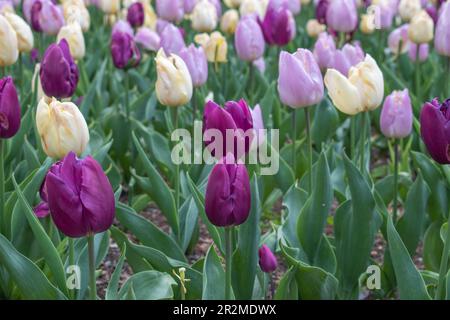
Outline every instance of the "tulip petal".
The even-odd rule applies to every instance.
[[[421,131],[421,135],[428,151],[435,161],[441,164],[450,164],[450,152],[449,148],[450,134],[450,126],[441,110],[437,107],[430,103],[426,103],[423,107],[420,115]]]

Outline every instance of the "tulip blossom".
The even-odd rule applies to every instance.
[[[117,31],[112,33],[111,43],[110,46],[113,62],[116,68],[123,69],[132,67],[136,67],[140,62],[141,56],[140,52],[135,42],[133,37],[128,33]]]
[[[40,72],[40,76],[42,87],[46,95],[50,97],[64,98],[72,96],[78,84],[79,74],[78,68],[71,55],[68,43],[64,38],[57,44],[51,44],[45,52],[43,57]]]
[[[10,76],[0,79],[0,139],[4,139],[13,137],[18,131],[20,126],[21,120],[21,109],[16,89],[12,78]]]
[[[326,25],[319,23],[318,20],[314,19],[309,19],[306,26],[307,33],[310,37],[315,38],[316,38],[322,33],[326,30]]]
[[[132,26],[126,21],[124,20],[118,20],[113,26],[112,30],[112,34],[114,34],[116,32],[122,32],[130,34],[132,37],[134,33]]]
[[[450,136],[448,132],[448,128],[450,120],[450,99],[448,99],[441,104],[437,97],[430,102],[426,102],[422,108],[420,115],[420,130],[422,139],[428,151],[433,159],[440,164],[450,164]]]
[[[398,55],[407,52],[409,48],[410,42],[408,35],[409,24],[404,24],[391,32],[388,37],[388,45],[390,50],[393,54]]]
[[[294,54],[290,54],[284,51],[280,52],[279,67],[278,90],[281,101],[285,104],[293,108],[300,108],[314,105],[320,102],[323,98],[324,90],[322,75],[320,69],[311,52],[306,49],[298,49]]]
[[[435,38],[434,45],[437,52],[442,55],[446,56],[450,56],[450,2],[446,2],[442,4],[436,27]]]
[[[412,62],[420,61],[421,62],[426,61],[428,57],[429,53],[429,44],[426,43],[418,45],[414,43],[410,43],[408,54],[409,57]],[[417,47],[419,47],[419,49],[417,52]]]
[[[216,31],[209,35],[205,33],[196,35],[194,38],[194,41],[202,46],[205,51],[207,58],[209,62],[217,62],[222,63],[227,62],[227,52],[228,48],[227,46],[227,42],[223,35]]]
[[[36,125],[41,141],[44,152],[50,157],[59,159],[65,156],[68,152],[72,151],[80,156],[85,150],[89,141],[89,133],[86,121],[76,105],[71,102],[60,102],[54,98],[43,97],[38,104],[36,115]]]
[[[285,6],[279,6],[277,9],[274,0],[270,0],[264,19],[260,22],[266,42],[271,45],[283,46],[287,44],[295,37],[296,31],[296,26],[295,21],[292,14],[289,9]]]
[[[393,19],[395,15],[397,9],[394,3],[398,0],[373,0],[371,5],[375,5],[378,9],[377,13],[375,14],[379,13],[379,27],[384,30],[389,29],[392,25]]]
[[[225,5],[229,7],[230,8],[237,8],[242,4],[243,0],[224,0]]]
[[[319,36],[314,46],[313,53],[316,60],[319,66],[323,70],[329,68],[331,68],[333,60],[334,53],[336,50],[336,45],[332,36],[325,32],[322,32]]]
[[[358,20],[358,15],[356,5],[354,0],[334,0],[329,3],[326,12],[326,24],[335,31],[348,33],[353,31],[357,28]]]
[[[62,11],[60,7],[56,5],[50,0],[36,0],[33,4],[31,8],[31,13],[30,17],[32,26],[35,31],[42,32],[49,35],[56,35],[59,31],[61,27],[65,24],[64,16]]]
[[[265,45],[264,38],[263,34],[259,25],[254,18],[248,16],[241,19],[238,25],[235,34],[235,46],[237,54],[240,59],[244,61],[253,61],[261,58],[264,53]]]
[[[275,271],[278,265],[277,260],[273,253],[272,252],[266,244],[265,244],[258,250],[259,260],[259,265],[262,271],[266,273],[270,273]]]
[[[154,31],[146,27],[143,27],[139,28],[134,38],[135,42],[140,45],[143,49],[149,51],[156,52],[160,49],[161,45],[161,40],[159,35]]]
[[[192,25],[192,29],[199,32],[211,32],[216,28],[218,21],[217,8],[208,0],[200,0],[195,6],[191,16]]]
[[[199,87],[206,83],[208,76],[208,64],[206,56],[204,51],[202,47],[196,48],[194,44],[191,44],[190,46],[181,50],[179,55],[183,60],[186,64],[188,69],[191,76],[192,82],[194,87]]]
[[[18,41],[16,33],[14,29],[7,19],[1,15],[0,16],[0,67],[9,66],[13,64],[17,61],[19,52],[18,45]]]
[[[76,22],[74,22],[65,26],[61,28],[57,36],[57,40],[58,42],[64,39],[68,42],[69,46],[70,52],[74,59],[78,60],[82,59],[85,55],[85,43],[83,33],[80,25]]]
[[[346,44],[340,49],[335,50],[332,56],[330,63],[331,67],[339,71],[345,76],[347,76],[349,71],[351,67],[356,65],[364,60],[364,52],[358,44],[353,45],[351,44]]]
[[[399,13],[403,21],[408,22],[421,10],[421,1],[419,0],[401,0],[398,7]]]
[[[242,17],[243,17],[247,15],[254,15],[256,14],[259,18],[263,19],[267,8],[267,2],[262,0],[244,0],[239,8],[239,12],[241,16]]]
[[[183,18],[184,14],[184,5],[183,0],[169,0],[171,1],[163,0],[156,0],[156,10],[158,17],[167,21],[176,23],[180,22]]]
[[[43,202],[34,210],[38,217],[43,217],[50,213],[53,221],[58,229],[67,236],[76,238],[103,232],[109,229],[113,222],[115,214],[115,201],[112,187],[108,179],[100,165],[95,159],[90,156],[79,160],[73,152],[69,152],[62,160],[54,164],[49,170],[41,187],[40,194]]]
[[[34,45],[34,41],[33,34],[29,25],[19,16],[13,13],[5,12],[4,16],[8,21],[16,33],[17,37],[18,44],[18,48],[19,52],[30,52]]]
[[[389,138],[405,138],[412,132],[413,114],[408,88],[401,91],[394,91],[389,95],[385,99],[381,113],[380,120],[380,127],[383,134]]]
[[[328,5],[329,7],[330,0],[318,0],[315,12],[315,15],[318,22],[322,24],[326,24],[326,20]]]
[[[221,31],[228,34],[232,34],[235,32],[237,25],[239,21],[239,14],[237,10],[233,9],[228,9],[224,14],[221,19],[220,23],[220,27]]]
[[[102,11],[110,15],[115,14],[120,10],[120,0],[99,0],[99,6]]]
[[[172,24],[167,24],[164,28],[160,34],[161,40],[161,46],[164,50],[167,55],[172,53],[177,54],[186,46],[183,36],[179,28]]]
[[[89,12],[85,6],[83,2],[75,1],[76,2],[69,1],[63,2],[63,12],[66,23],[69,24],[76,22],[80,25],[83,32],[88,32],[90,25],[90,17]]]
[[[248,173],[245,165],[232,163],[224,158],[219,163],[215,165],[210,174],[206,190],[205,199],[205,211],[208,218],[212,224],[221,227],[227,227],[240,225],[246,221],[250,213],[251,201],[250,183]]]
[[[136,28],[142,26],[144,23],[145,16],[143,3],[139,2],[135,2],[128,7],[127,14],[127,20],[131,26],[135,27]]]
[[[433,38],[434,23],[432,19],[426,12],[427,11],[422,10],[413,17],[409,25],[408,32],[409,39],[413,42],[417,44],[421,44],[430,42]]]

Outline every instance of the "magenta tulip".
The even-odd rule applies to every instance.
[[[21,109],[16,89],[12,78],[8,76],[0,80],[0,139],[4,139],[13,137],[18,131],[20,127],[21,119]]]
[[[272,252],[267,245],[264,244],[259,250],[258,252],[259,258],[259,264],[262,271],[266,273],[270,273],[275,271],[278,265],[277,260],[275,256]]]
[[[135,42],[133,37],[128,33],[123,32],[119,31],[115,31],[112,35],[110,47],[113,62],[116,68],[123,69],[137,66],[139,64],[141,56],[140,52]]]
[[[292,14],[289,9],[285,6],[281,6],[277,8],[272,0],[269,3],[263,22],[260,21],[261,27],[263,31],[264,37],[267,43],[271,45],[283,46],[287,44],[295,37],[296,31],[296,26],[295,21]]]

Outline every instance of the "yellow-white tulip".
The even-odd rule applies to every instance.
[[[266,0],[243,0],[239,10],[241,17],[251,14],[256,14],[262,19],[263,19],[266,12],[267,7],[268,3]]]
[[[343,75],[335,69],[328,69],[325,76],[325,84],[328,90],[329,95],[337,109],[346,114],[353,115],[362,112],[376,109],[382,102],[384,94],[384,84],[383,75],[381,71],[373,58],[367,54],[365,60],[350,69],[348,78]]]
[[[192,28],[197,31],[202,32],[210,32],[216,28],[218,20],[217,11],[215,6],[208,0],[200,0],[195,6],[192,13],[191,17],[192,23]]]
[[[238,8],[241,4],[243,0],[224,0],[224,3],[230,8]]]
[[[88,31],[90,26],[90,17],[89,12],[85,6],[83,5],[78,5],[70,3],[70,4],[63,5],[63,11],[65,19],[68,24],[75,22],[79,23],[83,31],[84,32]]]
[[[100,0],[100,7],[102,11],[108,14],[117,14],[120,9],[120,0]]]
[[[85,151],[89,141],[89,131],[85,119],[76,105],[71,102],[61,102],[53,98],[43,97],[38,104],[36,115],[36,126],[41,139],[42,146],[45,153],[50,157],[57,159],[64,157],[68,152],[73,151],[79,156]]]
[[[421,9],[421,0],[401,0],[398,9],[401,17],[403,21],[408,22],[413,18],[413,16],[417,14]]]
[[[362,14],[361,16],[360,29],[362,33],[367,34],[371,34],[375,31],[374,16],[371,14]]]
[[[156,30],[156,26],[158,17],[157,16],[152,6],[146,1],[142,1],[144,8],[144,26],[145,26],[153,30]]]
[[[184,61],[178,56],[172,53],[168,58],[162,48],[161,48],[158,52],[156,58],[155,57],[157,71],[156,94],[158,101],[165,106],[176,107],[187,104],[191,100],[193,89],[192,80],[188,69]]]
[[[32,81],[31,85],[32,93],[34,93],[36,89],[35,87],[37,84],[37,94],[36,92],[37,101],[39,101],[44,97],[44,93],[42,87],[39,75],[40,71],[40,63],[37,63],[35,66],[34,75],[33,73]]]
[[[314,19],[310,19],[307,23],[306,27],[307,31],[307,33],[309,36],[314,38],[318,37],[318,35],[326,30],[326,25],[319,23],[318,20]]]
[[[6,18],[2,15],[0,15],[0,67],[9,66],[13,64],[17,61],[19,52],[18,47],[18,41],[16,32]]]
[[[34,45],[34,41],[33,34],[29,25],[19,16],[13,13],[7,12],[3,14],[15,31],[16,33],[18,44],[18,48],[19,52],[30,52]]]
[[[202,46],[205,51],[207,58],[209,62],[218,62],[222,63],[227,62],[227,42],[221,33],[216,31],[209,35],[205,33],[196,35],[194,38],[194,41]]]
[[[75,60],[81,60],[85,55],[85,42],[81,27],[77,21],[62,27],[59,32],[57,36],[57,40],[58,42],[64,39],[68,42],[71,54]]]
[[[236,28],[239,21],[239,14],[237,10],[235,9],[228,9],[222,16],[220,26],[221,31],[228,34],[234,34]]]
[[[422,10],[414,16],[411,20],[408,30],[408,36],[411,41],[417,44],[421,44],[430,42],[433,38],[434,30],[434,23],[433,19],[429,16],[427,12]]]

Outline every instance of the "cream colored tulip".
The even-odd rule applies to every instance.
[[[224,0],[224,3],[230,8],[238,8],[241,4],[243,0]]]
[[[89,30],[90,24],[90,17],[89,12],[85,6],[77,5],[71,3],[63,6],[63,11],[65,19],[68,24],[75,22],[79,23],[83,31],[83,32],[87,32]]]
[[[37,84],[37,94],[36,92],[37,101],[39,101],[44,97],[44,93],[42,87],[39,75],[40,71],[40,63],[36,63],[33,76],[32,79],[31,87],[32,93],[35,93],[36,88],[35,88]]]
[[[4,2],[4,3],[0,11],[0,14],[8,13],[12,13],[14,14],[15,12],[13,4],[9,2]]]
[[[374,16],[371,14],[362,14],[361,16],[360,29],[362,33],[367,34],[372,34],[375,30]]]
[[[408,22],[413,18],[413,16],[417,14],[421,9],[421,0],[401,0],[398,8],[400,16],[401,17],[403,21]]]
[[[318,20],[314,19],[309,19],[306,26],[307,32],[307,34],[311,37],[315,38],[319,36],[318,35],[326,30],[326,25],[319,23]]]
[[[15,31],[16,33],[18,44],[18,48],[19,52],[30,52],[34,45],[34,41],[33,34],[29,25],[19,16],[13,13],[7,12],[3,14]]]
[[[155,31],[156,29],[157,20],[158,18],[151,4],[146,1],[142,1],[144,8],[144,26],[145,26]]]
[[[242,18],[246,15],[252,14],[256,14],[260,17],[259,18],[263,19],[265,15],[267,7],[267,1],[263,0],[243,0],[242,4],[240,6],[239,11]]]
[[[202,46],[205,51],[207,58],[209,62],[216,62],[223,63],[227,62],[227,42],[221,33],[216,31],[209,35],[205,33],[196,35],[194,38],[194,41]]]
[[[102,11],[108,14],[115,14],[119,12],[120,8],[120,0],[100,0],[99,3],[100,3],[100,7]]]
[[[204,32],[211,32],[216,28],[218,21],[217,11],[215,6],[208,0],[200,0],[195,6],[191,15],[192,27],[195,31]]]
[[[85,151],[89,141],[89,131],[85,119],[76,105],[71,102],[61,102],[53,98],[43,97],[38,104],[36,115],[36,124],[44,152],[50,157],[57,159],[63,158],[68,152],[73,151],[79,156]]]
[[[85,55],[85,42],[81,27],[76,21],[72,23],[62,27],[59,32],[57,36],[57,40],[58,42],[65,38],[68,43],[70,51],[74,59],[78,60],[82,59]]]
[[[408,32],[408,36],[411,41],[417,44],[422,44],[430,42],[433,38],[434,30],[434,22],[432,18],[428,14],[426,11],[422,10],[413,17],[409,25]]]
[[[12,26],[4,16],[0,14],[0,67],[9,66],[13,64],[17,61],[19,52],[18,47],[18,38],[16,32]]]
[[[329,95],[337,109],[346,114],[353,115],[362,112],[376,109],[382,102],[384,94],[384,82],[382,73],[375,61],[371,56],[367,54],[365,60],[350,69],[348,78],[343,75],[335,69],[328,69],[326,73],[324,81],[328,91]]]
[[[191,99],[193,91],[193,86],[191,77],[188,69],[184,61],[178,56],[172,53],[168,58],[162,48],[161,48],[158,52],[156,58],[155,57],[157,71],[156,94],[158,101],[165,106],[176,107],[187,104]]]
[[[229,34],[234,34],[236,28],[239,21],[239,14],[237,10],[235,9],[228,9],[223,15],[221,19],[220,28],[222,32]]]

